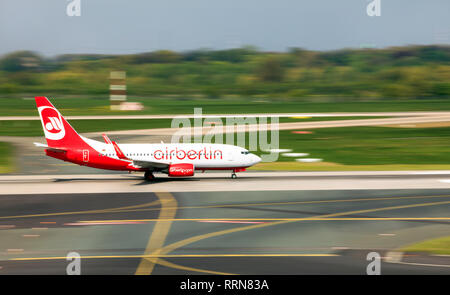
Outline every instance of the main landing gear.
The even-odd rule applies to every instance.
[[[148,181],[154,180],[155,178],[153,174],[152,175],[152,171],[146,171],[144,175],[144,179]]]
[[[234,170],[233,171],[231,175],[231,178],[234,179],[238,178],[237,177],[237,176]]]

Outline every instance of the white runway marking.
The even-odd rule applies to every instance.
[[[440,170],[438,171],[414,171],[410,172],[410,174],[417,175],[443,175],[450,174],[450,171],[448,170]]]
[[[323,160],[319,158],[318,158],[300,158],[295,160],[298,162],[303,162],[308,163],[319,162]]]
[[[309,156],[309,153],[283,153],[282,156],[289,157],[300,157]]]

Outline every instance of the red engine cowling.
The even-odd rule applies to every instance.
[[[169,166],[168,175],[171,177],[178,177],[193,176],[194,174],[194,166],[193,164],[181,163],[179,164],[173,164]]]

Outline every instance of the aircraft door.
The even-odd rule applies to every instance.
[[[236,151],[232,150],[229,150],[227,153],[227,160],[231,162],[235,160],[236,158]]]
[[[87,163],[88,161],[89,163],[89,150],[83,150],[82,153],[83,153],[82,156],[83,162]]]

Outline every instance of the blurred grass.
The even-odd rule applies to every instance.
[[[450,164],[450,127],[430,128],[402,128],[380,127],[347,127],[343,128],[327,128],[311,130],[313,134],[294,134],[290,131],[280,131],[279,135],[280,149],[291,149],[297,153],[309,153],[309,158],[320,158],[324,161],[347,165],[374,165],[405,164]],[[279,162],[294,161],[294,158],[279,156]]]
[[[266,170],[299,170],[322,171],[357,170],[431,170],[450,169],[450,155],[448,151],[450,144],[450,127],[428,128],[359,127],[347,127],[343,128],[334,128],[312,129],[310,134],[295,134],[290,131],[279,131],[280,149],[291,149],[296,153],[309,153],[308,158],[320,158],[323,162],[315,163],[303,163],[295,162],[295,158],[280,155],[277,163],[261,163],[251,169]],[[127,129],[131,126],[124,123],[134,124],[134,127],[151,128],[163,128],[170,127],[170,120],[162,119],[154,120],[76,120],[70,123],[81,132]],[[39,121],[0,121],[0,134],[19,135],[30,135],[43,136],[42,128]],[[1,162],[7,165],[11,147],[3,146],[4,152],[0,153]],[[247,148],[249,135],[247,132],[246,136]],[[258,149],[257,154],[262,155],[262,151]],[[238,135],[235,135],[235,142]]]
[[[424,241],[404,247],[400,249],[400,251],[409,252],[425,252],[431,254],[433,254],[450,255],[450,236],[446,237],[443,237]]]
[[[13,148],[11,144],[3,142],[0,142],[0,173],[8,173],[12,172],[14,168],[13,161]]]
[[[107,131],[122,130],[139,129],[162,128],[171,128],[171,119],[141,119],[119,120],[114,120],[106,119],[104,120],[70,120],[69,122],[75,129],[79,133]],[[0,136],[44,136],[40,120],[34,121],[0,121]]]
[[[324,163],[296,163],[294,157],[286,157],[280,153],[277,163],[261,163],[253,169],[270,169],[341,170],[367,169],[371,170],[398,169],[450,169],[450,155],[449,151],[450,141],[450,127],[428,128],[363,127],[342,127],[340,128],[331,128],[309,129],[310,134],[294,134],[295,130],[285,130],[279,131],[279,146],[272,146],[272,148],[289,149],[294,153],[306,153],[310,154],[304,158],[320,158]],[[245,147],[249,148],[249,139],[250,135],[245,133]],[[266,153],[259,148],[255,153],[261,155]],[[234,145],[238,142],[239,135],[235,134],[234,139]],[[357,167],[353,165],[368,166],[372,167]],[[269,143],[272,135],[268,134]]]
[[[396,111],[443,111],[450,110],[450,99],[375,99],[362,101],[354,99],[339,100],[331,99],[317,99],[317,101],[293,98],[289,99],[263,99],[242,98],[202,99],[187,99],[164,97],[147,98],[141,97],[129,97],[128,102],[141,102],[145,108],[141,111],[111,111],[109,107],[109,99],[92,97],[48,97],[64,116],[75,115],[125,115],[130,114],[134,115],[149,114],[193,114],[194,108],[201,107],[204,114],[232,114],[255,113],[294,113],[317,112],[373,112]],[[26,99],[8,97],[10,98],[0,98],[0,116],[38,116],[36,106],[33,98]]]
[[[69,120],[69,123],[80,133],[125,130],[151,129],[156,128],[171,128],[171,119],[116,119],[90,120]],[[6,121],[0,121],[0,136],[42,136],[43,132],[41,123],[38,119],[34,121],[26,120],[21,121],[17,120],[8,120]],[[311,118],[298,119],[290,118],[280,118],[280,123],[297,122],[322,121],[335,120],[345,120],[371,118],[383,118],[381,117],[315,117]],[[226,124],[226,119],[222,119],[222,123]],[[191,120],[191,126],[193,126],[193,120]]]

